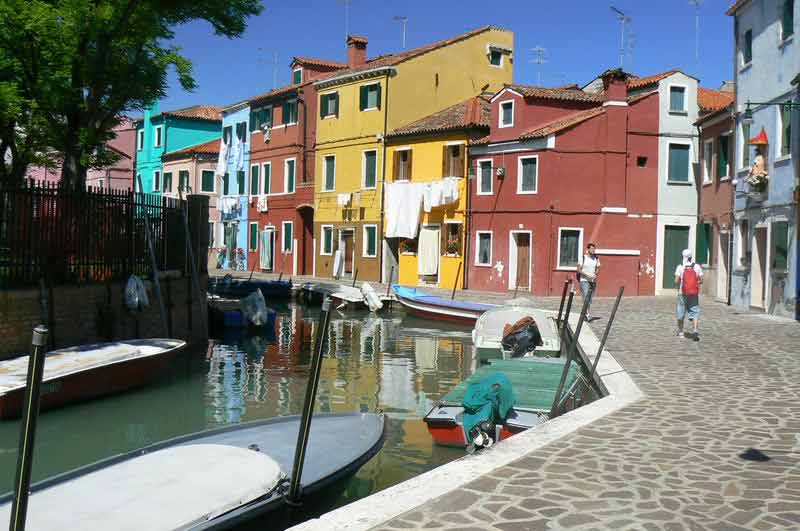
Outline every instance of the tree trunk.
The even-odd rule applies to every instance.
[[[76,190],[84,189],[86,181],[87,169],[86,165],[81,163],[81,159],[83,154],[83,149],[78,137],[77,128],[73,128],[68,125],[64,148],[61,179],[60,186],[65,189]]]

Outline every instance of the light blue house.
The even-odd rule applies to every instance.
[[[249,129],[248,128],[250,109],[247,102],[241,102],[222,109],[222,136],[223,142],[219,155],[217,173],[222,182],[222,196],[218,203],[221,217],[221,234],[217,236],[224,242],[225,254],[222,268],[227,269],[247,270],[248,252],[252,249],[255,253],[248,229],[248,215],[249,197],[247,171],[249,167],[250,155]]]
[[[145,110],[144,117],[136,122],[136,175],[141,177],[144,192],[160,194],[164,191],[170,192],[177,190],[178,182],[172,182],[170,174],[165,180],[162,168],[162,154],[201,144],[220,137],[221,116],[219,107],[207,105],[196,105],[172,111],[160,112],[158,101],[152,108]]]
[[[800,70],[800,41],[795,42],[795,22],[800,14],[793,0],[738,0],[727,12],[734,17],[735,44],[736,116],[736,178],[735,182],[733,252],[731,279],[731,304],[743,309],[754,308],[768,313],[799,318],[797,307],[798,290],[797,201],[796,193],[798,169],[800,162],[800,108],[783,104],[798,101],[797,88],[791,83]],[[756,147],[748,142],[763,132],[769,144],[759,146],[765,159],[768,179],[765,185],[749,184],[746,179],[756,155]]]

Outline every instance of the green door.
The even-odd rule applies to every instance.
[[[681,262],[682,255],[681,254],[683,250],[688,248],[689,238],[689,228],[677,226],[665,226],[664,251],[663,289],[676,289],[675,276],[675,270]]]

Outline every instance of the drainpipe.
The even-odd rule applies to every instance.
[[[301,149],[303,184],[307,184],[307,155],[306,150],[307,126],[308,114],[304,91],[298,91],[298,102],[303,106],[302,127],[302,138],[300,142]],[[298,251],[295,247],[294,252],[298,255],[302,254],[302,260],[300,264],[300,269],[305,273],[306,253],[307,248],[306,241],[306,232],[303,228],[303,220],[296,207],[294,215],[296,221],[300,222],[297,225],[301,227],[302,233],[301,243],[302,247],[302,253],[298,253]],[[299,256],[293,257],[299,262]],[[295,183],[295,192],[296,194],[297,183]],[[313,236],[313,221],[311,231]],[[294,234],[291,236],[294,238]]]
[[[727,304],[730,306],[732,302],[732,287],[734,252],[734,238],[738,232],[735,221],[736,191],[738,187],[738,175],[735,175],[737,163],[737,157],[740,152],[738,145],[739,140],[738,135],[738,92],[739,88],[738,79],[738,67],[737,63],[738,51],[738,41],[737,37],[739,27],[738,18],[734,15],[734,36],[733,58],[732,62],[733,68],[734,94],[734,102],[731,111],[731,118],[733,123],[734,133],[734,139],[733,144],[734,154],[731,172],[732,181],[736,181],[736,184],[731,184],[731,212],[730,216],[731,224],[731,233],[729,239],[729,265],[727,273]],[[744,139],[744,145],[746,146],[747,139]]]
[[[468,151],[469,145],[469,140],[465,147],[465,161],[467,166],[466,170],[465,185],[466,204],[465,209],[466,213],[464,223],[464,248],[462,254],[462,260],[464,264],[463,269],[464,278],[463,279],[463,289],[465,290],[469,288],[468,276],[467,272],[468,264],[471,225],[470,224],[472,214],[471,211],[471,200],[470,171],[472,167],[470,158],[471,156]],[[477,167],[476,169],[476,177],[477,175]]]
[[[298,91],[298,103],[303,105],[303,115],[302,138],[299,143],[301,146],[303,173],[302,171],[303,179],[303,183],[307,183],[306,155],[306,146],[307,124],[307,108],[303,91]]]
[[[380,213],[378,225],[378,234],[383,234],[384,224],[384,212],[386,173],[386,151],[387,153],[386,137],[388,126],[389,83],[391,75],[391,71],[386,74],[386,84],[384,110],[384,123],[382,139],[382,174],[380,208]],[[385,261],[384,253],[382,248],[380,253],[379,268],[380,273],[378,278],[383,278],[383,268]],[[399,257],[398,259],[398,279],[399,277]],[[391,279],[387,279],[387,282],[391,282]],[[386,239],[383,237],[382,242]]]

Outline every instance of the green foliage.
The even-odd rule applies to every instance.
[[[82,188],[87,168],[105,165],[110,155],[97,149],[114,135],[110,131],[122,115],[137,113],[166,95],[168,71],[173,68],[183,89],[190,90],[196,88],[191,61],[182,55],[179,47],[172,44],[175,26],[198,20],[208,21],[216,35],[237,38],[245,31],[247,18],[263,11],[259,0],[2,0],[0,6],[0,155],[11,149],[15,166],[48,159],[40,153],[55,151],[63,155],[62,185]]]

